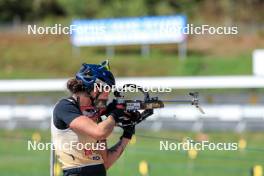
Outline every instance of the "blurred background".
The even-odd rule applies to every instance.
[[[264,1],[260,0],[136,0],[132,1],[124,0],[44,0],[0,0],[0,165],[1,175],[12,176],[35,175],[49,175],[49,151],[27,151],[27,140],[50,142],[50,120],[53,105],[61,98],[69,95],[64,86],[67,79],[73,76],[82,63],[99,63],[107,58],[110,60],[111,69],[117,78],[117,82],[139,83],[147,88],[151,83],[158,83],[161,77],[169,85],[159,85],[171,87],[173,92],[165,93],[151,93],[152,96],[158,96],[164,99],[190,99],[187,94],[191,91],[198,91],[200,95],[200,100],[206,114],[202,115],[193,107],[188,105],[166,104],[164,109],[156,110],[154,115],[138,127],[135,137],[121,158],[109,171],[109,176],[127,175],[125,176],[147,175],[151,176],[166,175],[197,176],[212,175],[249,176],[247,175],[263,176],[264,156],[264,75],[260,68],[264,68],[263,56],[264,42]],[[186,17],[186,23],[193,24],[197,26],[205,24],[212,26],[237,26],[239,32],[235,35],[187,35],[177,42],[165,42],[125,44],[120,43],[116,45],[110,43],[98,46],[80,46],[73,42],[73,36],[61,34],[57,35],[27,35],[27,25],[50,26],[57,24],[68,26],[78,19],[93,20],[116,18],[128,19],[132,17],[157,16],[173,16],[180,15]],[[159,151],[159,140],[167,140],[171,142],[181,142],[187,138],[191,138],[197,141],[208,140],[212,142],[237,142],[240,150],[234,151]],[[122,132],[117,128],[108,141],[115,144]],[[56,162],[56,175],[61,175],[60,166]],[[138,94],[133,98],[140,98]]]

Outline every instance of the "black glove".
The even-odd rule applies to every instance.
[[[126,117],[128,117],[131,121],[135,122],[142,117],[141,116],[141,115],[139,111],[130,111],[126,113]]]
[[[111,112],[116,109],[117,102],[115,101],[117,100],[113,100],[112,102],[107,105],[106,111],[106,115],[110,115]]]
[[[119,123],[123,121],[125,114],[123,109],[115,109],[111,111],[109,115],[111,115],[114,119],[116,123]]]
[[[121,137],[120,136],[120,140],[123,138],[131,139],[132,137],[135,133],[135,125],[131,125],[122,127],[123,129],[123,133]]]
[[[124,116],[119,118],[117,124],[117,126],[123,127],[126,126],[136,125],[138,120],[140,117],[140,113],[139,111],[133,112],[128,112],[124,111]]]

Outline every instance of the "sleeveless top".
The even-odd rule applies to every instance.
[[[103,164],[104,162],[101,155],[96,151],[101,149],[106,146],[101,145],[98,141],[88,136],[83,134],[79,134],[75,132],[69,128],[69,124],[76,118],[82,115],[82,113],[79,108],[76,101],[71,98],[66,98],[68,99],[63,99],[58,102],[55,106],[51,123],[51,128],[52,140],[56,155],[58,156],[58,159],[61,164],[63,169],[68,169],[93,165]]]

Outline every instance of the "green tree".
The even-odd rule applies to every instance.
[[[77,0],[79,1],[73,0],[58,0],[59,5],[63,8],[68,16],[77,17],[90,17],[90,18],[94,17],[99,13],[101,8],[102,8],[103,3],[99,0]]]
[[[23,2],[22,2],[19,0],[0,0],[0,21],[2,22],[11,21],[15,18],[19,18],[22,20],[26,19],[32,11],[32,0],[23,0]]]

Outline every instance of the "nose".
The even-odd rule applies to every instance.
[[[103,92],[99,95],[98,99],[100,99],[107,100],[109,96],[109,92]]]

